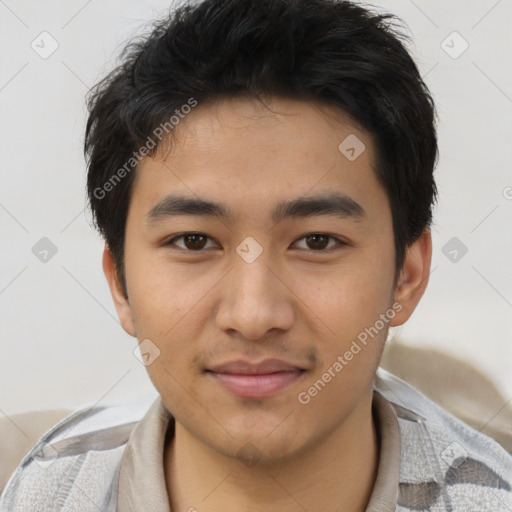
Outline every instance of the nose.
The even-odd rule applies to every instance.
[[[266,334],[273,329],[288,330],[292,327],[295,317],[293,293],[286,284],[286,279],[264,255],[265,251],[256,261],[249,263],[236,256],[234,260],[234,267],[223,280],[220,305],[217,311],[216,321],[219,328],[225,331],[236,331],[245,338],[254,341],[264,339]]]

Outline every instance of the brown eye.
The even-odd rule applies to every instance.
[[[184,240],[185,246],[189,249],[194,250],[198,250],[203,248],[206,243],[206,236],[199,234],[190,234],[184,236]]]
[[[320,250],[325,249],[328,244],[330,237],[326,235],[318,234],[312,234],[305,237],[307,243],[310,248],[316,250]]]
[[[196,252],[200,251],[204,249],[209,239],[209,236],[199,233],[185,233],[172,238],[164,245],[172,246],[174,245],[180,249],[191,252],[196,251]],[[181,244],[176,243],[178,240],[183,242],[179,243]]]
[[[303,243],[303,247],[298,247],[302,249],[319,252],[329,253],[346,245],[343,241],[333,236],[321,233],[313,233],[305,236],[298,240]]]

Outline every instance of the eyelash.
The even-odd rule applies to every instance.
[[[348,244],[343,241],[335,236],[324,233],[318,232],[313,232],[302,236],[298,240],[302,240],[310,236],[315,235],[319,235],[327,237],[331,240],[335,240],[337,243],[336,245],[328,249],[299,249],[302,250],[307,250],[311,252],[329,254],[338,250],[342,247],[348,245]],[[167,240],[164,244],[164,246],[170,246],[174,244],[176,240],[182,239],[188,235],[198,235],[206,237],[209,241],[212,238],[203,233],[197,232],[186,232],[179,235],[177,235]],[[205,251],[205,249],[192,250],[184,248],[179,247],[175,250],[192,253],[200,253]]]

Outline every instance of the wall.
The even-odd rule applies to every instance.
[[[123,43],[168,9],[168,1],[46,1],[8,0],[0,3],[0,225],[2,240],[0,275],[0,309],[2,332],[0,343],[0,414],[12,414],[29,410],[131,400],[155,393],[142,364],[132,355],[137,343],[121,329],[101,268],[102,241],[92,229],[85,206],[85,170],[82,148],[85,119],[84,94],[112,67]],[[488,374],[507,397],[512,397],[511,363],[512,255],[512,146],[510,142],[512,118],[512,57],[512,1],[385,0],[378,5],[404,18],[414,38],[412,51],[436,101],[439,115],[440,160],[436,173],[440,194],[434,229],[434,253],[430,283],[426,295],[408,324],[392,333],[412,346],[430,346],[458,356]]]

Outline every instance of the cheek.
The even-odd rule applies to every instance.
[[[299,403],[305,405],[304,410],[312,413],[312,421],[324,422],[331,411],[339,409],[341,396],[345,407],[345,412],[355,407],[363,394],[370,387],[378,364],[389,326],[389,318],[384,322],[381,316],[388,311],[392,277],[377,263],[368,261],[366,265],[356,266],[331,274],[322,283],[310,288],[308,309],[313,311],[316,315],[307,314],[317,326],[316,332],[311,328],[307,331],[317,335],[313,341],[321,355],[321,364],[304,383],[297,398]]]
[[[370,249],[360,251],[336,269],[313,278],[304,273],[296,283],[298,288],[297,295],[308,298],[305,301],[304,313],[315,325],[307,330],[317,335],[312,341],[321,353],[322,365],[311,375],[303,389],[303,400],[312,400],[314,409],[336,407],[339,402],[340,396],[351,397],[348,401],[354,406],[363,389],[367,389],[371,384],[375,370],[378,364],[389,326],[389,319],[383,322],[381,315],[388,311],[392,289],[393,254],[389,257],[379,257],[380,250]]]
[[[134,243],[131,248],[128,240],[125,263],[127,280],[131,308],[138,325],[138,337],[154,337],[158,339],[165,339],[181,328],[182,322],[187,320],[189,315],[200,309],[201,300],[206,296],[218,277],[212,273],[202,275],[198,265],[189,265],[172,263],[163,250],[142,249]]]
[[[340,336],[344,338],[356,336],[358,331],[374,323],[389,305],[390,298],[392,294],[392,262],[383,260],[361,252],[340,265],[314,273],[300,272],[300,279],[294,279],[294,291],[301,300],[301,306],[306,316],[316,319],[319,325],[323,325],[327,336]]]

